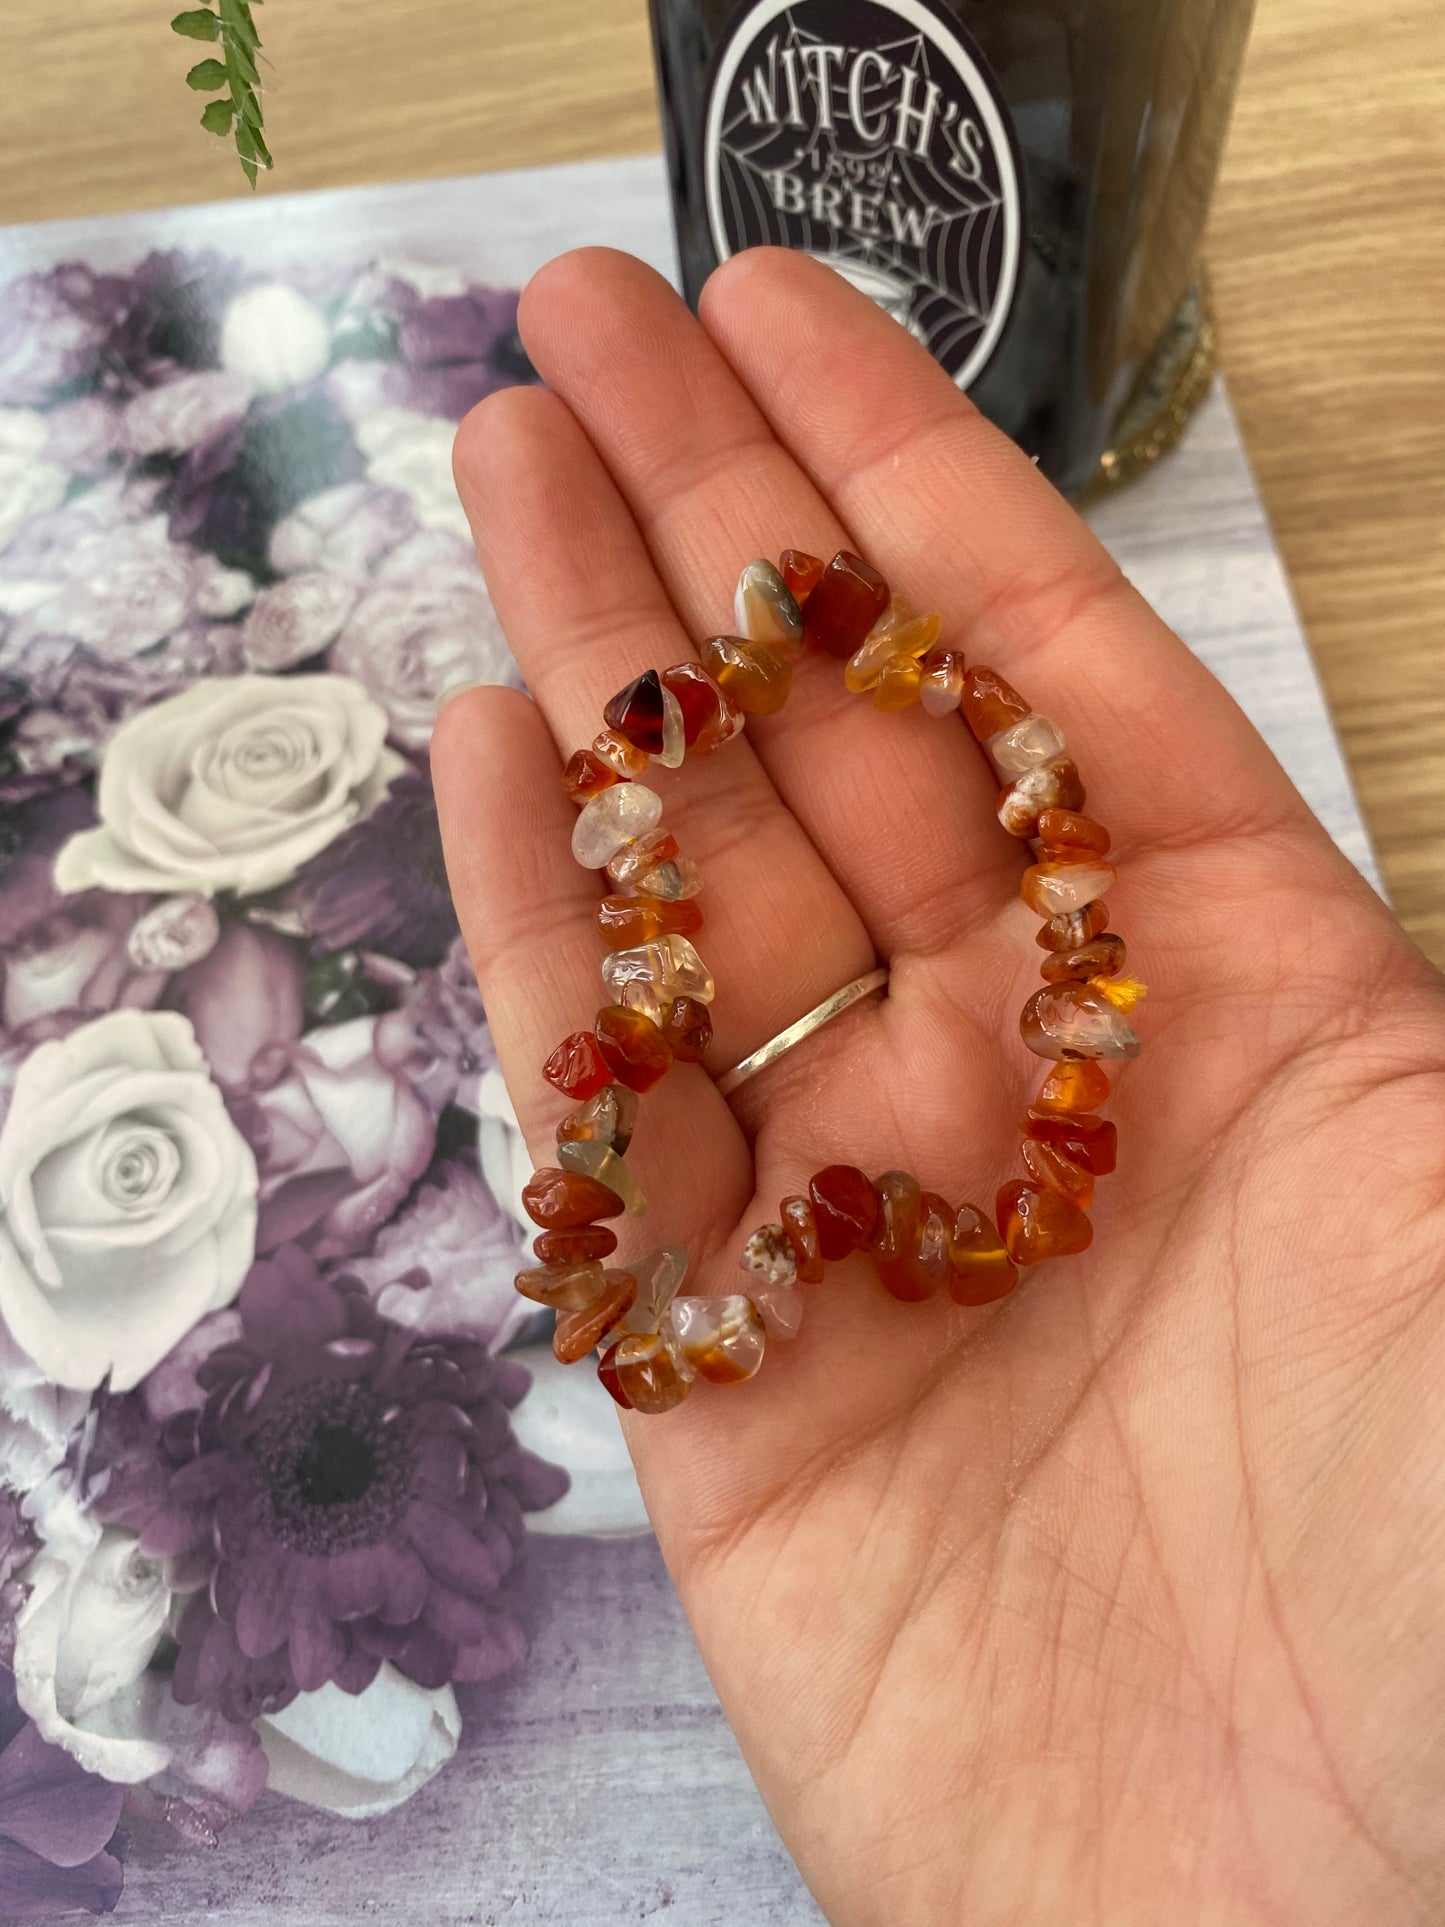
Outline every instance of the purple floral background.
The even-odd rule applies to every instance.
[[[523,1243],[512,1183],[516,1144],[480,1002],[447,895],[426,753],[438,697],[456,682],[516,676],[476,566],[449,472],[454,422],[493,387],[532,377],[515,334],[515,295],[479,288],[437,295],[399,270],[264,277],[223,256],[164,252],[119,275],[68,264],[0,288],[0,1916],[25,1922],[116,1908],[131,1832],[210,1843],[265,1789],[343,1816],[384,1815],[446,1766],[461,1734],[456,1688],[525,1666],[529,1634],[519,1575],[527,1514],[557,1502],[567,1475],[522,1445],[513,1424],[530,1376],[507,1350],[530,1334],[510,1281]]]

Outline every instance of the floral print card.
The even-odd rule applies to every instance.
[[[195,1905],[197,1877],[241,1918],[258,1864],[282,1895],[316,1844],[387,1816],[384,1868],[367,1893],[415,1896],[403,1809],[463,1754],[470,1800],[495,1805],[485,1734],[563,1589],[618,1552],[588,1535],[556,1574],[523,1554],[533,1518],[554,1535],[645,1527],[610,1415],[548,1368],[545,1336],[510,1281],[522,1258],[516,1131],[446,889],[426,754],[438,696],[455,682],[516,676],[476,566],[449,472],[454,423],[492,388],[533,378],[515,331],[519,224],[449,261],[406,221],[387,237],[338,231],[306,201],[132,222],[11,237],[0,299],[0,1919],[39,1921],[85,1912],[156,1918]],[[633,1610],[689,1650],[653,1546],[632,1550]],[[773,1895],[797,1890],[738,1767]],[[513,1868],[480,1852],[468,1907],[497,1900]],[[613,205],[612,238],[628,245],[626,196]],[[583,1879],[567,1918],[592,1918]]]
[[[698,1661],[646,1524],[605,1393],[552,1365],[544,1321],[511,1287],[523,1251],[519,1139],[446,889],[426,754],[438,697],[455,682],[516,677],[476,564],[449,470],[460,415],[498,385],[534,379],[516,334],[516,287],[539,262],[577,240],[607,240],[669,265],[661,171],[652,160],[0,232],[0,1922],[43,1922],[113,1912],[118,1919],[291,1923],[536,1920],[599,1927],[663,1910],[688,1927],[818,1919],[750,1784]],[[1230,502],[1247,537],[1249,633],[1197,601],[1165,610],[1265,710],[1286,691],[1275,731],[1344,841],[1362,835],[1222,399],[1175,468],[1103,514],[1146,577],[1162,530],[1199,551],[1197,488]],[[1214,555],[1200,580],[1245,583]]]

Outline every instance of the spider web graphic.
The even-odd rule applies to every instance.
[[[990,323],[1006,272],[1005,190],[1000,159],[985,136],[974,92],[948,56],[919,29],[885,38],[869,30],[881,19],[900,24],[878,0],[799,0],[761,28],[730,76],[711,165],[715,168],[731,250],[764,242],[802,248],[838,266],[929,345],[946,366],[959,367]],[[885,73],[873,61],[861,77],[858,126],[850,108],[849,79],[856,56],[867,49],[889,64]],[[845,47],[843,60],[803,66],[805,51],[824,45]],[[958,131],[971,120],[978,148],[965,158]],[[924,151],[916,151],[918,131],[932,103]],[[785,56],[791,54],[795,89],[789,89]],[[794,102],[803,125],[787,124]]]

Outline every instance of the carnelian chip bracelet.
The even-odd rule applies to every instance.
[[[1126,974],[1124,940],[1108,931],[1104,896],[1114,878],[1107,830],[1083,813],[1086,792],[1060,731],[999,676],[941,641],[939,616],[914,612],[867,562],[846,550],[829,561],[790,549],[776,567],[762,559],[744,569],[735,598],[736,634],[707,639],[698,660],[640,674],[606,704],[603,731],[565,765],[564,788],[579,809],[571,846],[580,864],[605,872],[611,889],[597,907],[607,999],[591,1027],[565,1037],[543,1066],[546,1079],[575,1104],[557,1126],[557,1165],[536,1171],[523,1191],[539,1266],[517,1275],[518,1291],[557,1312],[554,1351],[566,1363],[600,1349],[599,1377],[620,1405],[652,1414],[676,1407],[698,1378],[729,1385],[754,1376],[769,1341],[797,1334],[805,1301],[799,1287],[821,1281],[825,1266],[864,1251],[894,1298],[920,1302],[945,1289],[960,1306],[986,1305],[1012,1290],[1020,1268],[1087,1248],[1096,1180],[1115,1169],[1116,1127],[1097,1113],[1111,1093],[1102,1059],[1132,1059],[1140,1045],[1127,1016],[1145,989]],[[642,1096],[677,1062],[700,1062],[711,1041],[714,982],[691,940],[701,927],[699,870],[661,823],[662,797],[639,780],[654,760],[667,769],[720,748],[740,732],[747,714],[774,714],[788,701],[797,655],[810,643],[845,662],[844,684],[887,712],[918,704],[934,716],[961,712],[1001,781],[996,813],[1006,830],[1034,846],[1020,894],[1042,920],[1043,982],[1019,1019],[1024,1044],[1052,1064],[1021,1125],[1023,1175],[1002,1186],[992,1214],[972,1202],[955,1206],[899,1169],[871,1179],[851,1164],[829,1164],[744,1241],[739,1290],[723,1295],[683,1294],[689,1256],[679,1245],[662,1246],[620,1269],[606,1266],[619,1241],[608,1220],[643,1215],[646,1201],[626,1160]]]

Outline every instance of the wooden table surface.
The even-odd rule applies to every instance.
[[[1223,364],[1397,910],[1425,951],[1445,966],[1445,7],[1430,0],[1261,0],[1206,251],[1220,318]],[[643,0],[273,0],[258,17],[275,71],[265,110],[279,172],[261,191],[465,172],[651,149],[659,140]],[[201,102],[184,90],[183,72],[201,50],[167,32],[163,0],[73,0],[52,14],[11,3],[0,18],[0,219],[19,221],[216,198],[246,191],[233,159],[194,126]]]

